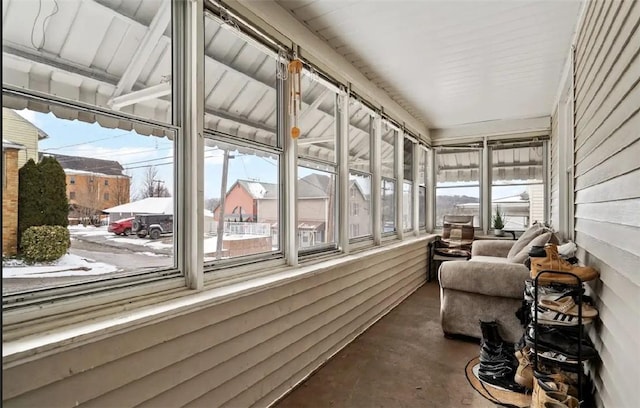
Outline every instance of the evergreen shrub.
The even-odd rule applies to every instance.
[[[62,226],[34,226],[27,229],[23,234],[21,242],[22,252],[24,259],[28,262],[50,262],[58,259],[65,255],[70,245],[70,237],[68,229]]]

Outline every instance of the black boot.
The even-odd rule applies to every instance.
[[[496,321],[486,322],[481,322],[482,340],[480,354],[480,364],[481,368],[489,368],[489,366],[502,365],[507,365],[515,369],[518,364],[517,358],[515,356],[513,347],[502,339],[498,330],[498,325]]]
[[[500,344],[504,342],[500,335],[498,331],[498,325],[496,321],[484,322],[480,321],[481,330],[482,334],[482,344],[488,343],[495,345]]]
[[[503,340],[498,331],[498,325],[496,321],[486,322],[481,321],[482,343],[480,353],[480,365],[478,373],[479,378],[484,382],[506,389],[520,392],[524,389],[515,382],[514,378],[518,362],[512,346]]]

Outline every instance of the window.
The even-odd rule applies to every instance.
[[[282,251],[280,240],[281,217],[280,182],[281,145],[278,135],[278,85],[276,57],[277,53],[249,39],[249,35],[233,21],[223,24],[220,17],[205,10],[204,31],[205,65],[204,103],[204,126],[208,129],[204,152],[205,171],[204,213],[204,258],[205,266],[231,262],[248,257],[265,257]]]
[[[382,179],[381,188],[382,223],[382,233],[390,233],[395,231],[395,210],[396,206],[395,193],[395,181],[387,179]]]
[[[436,200],[435,225],[441,228],[444,215],[474,215],[474,226],[481,227],[480,218],[481,211],[480,190],[481,168],[481,152],[477,149],[448,149],[436,150]]]
[[[303,104],[308,106],[299,114],[299,125],[301,132],[298,142],[297,212],[298,218],[296,222],[299,236],[313,234],[313,240],[299,240],[299,251],[337,248],[337,216],[336,149],[336,135],[338,131],[338,98],[342,98],[333,87],[309,71],[303,69],[302,88],[306,89]]]
[[[498,208],[503,215],[505,230],[524,230],[531,226],[535,221],[545,222],[545,210],[546,202],[543,171],[544,165],[544,146],[543,142],[511,146],[495,145],[491,147],[491,173],[492,177],[491,192],[491,209],[492,219]]]
[[[373,121],[372,112],[356,99],[350,98],[349,107],[349,126],[348,139],[349,161],[349,203],[352,210],[349,215],[349,239],[372,237],[372,231],[373,215],[371,209],[371,144],[373,132]]]
[[[413,183],[404,180],[403,187],[403,203],[402,216],[403,230],[405,231],[413,229],[413,223],[412,219],[413,215],[413,194],[412,196],[413,188]]]
[[[426,228],[426,192],[427,156],[427,151],[422,145],[417,149],[418,163],[418,206],[419,228],[424,229]]]
[[[381,199],[382,233],[391,233],[396,231],[396,224],[395,215],[396,207],[395,190],[396,186],[395,155],[395,146],[398,132],[383,121],[383,128],[381,142],[381,173],[382,177],[381,184]]]
[[[112,209],[115,205],[111,199],[126,206],[142,205],[146,208],[160,208],[173,214],[174,178],[174,145],[176,136],[172,129],[152,126],[148,124],[96,113],[64,105],[65,120],[40,110],[55,112],[62,107],[55,102],[37,103],[28,98],[17,99],[12,93],[2,100],[22,106],[38,106],[39,112],[27,109],[15,111],[17,118],[12,119],[22,121],[25,134],[30,129],[37,151],[30,152],[34,157],[51,158],[60,164],[70,181],[64,194],[69,200],[68,218],[71,244],[67,255],[52,265],[31,265],[43,271],[34,274],[30,266],[8,270],[3,276],[16,279],[3,280],[4,296],[22,293],[56,288],[61,284],[104,281],[111,283],[116,278],[147,274],[154,271],[176,269],[172,229],[168,229],[159,239],[121,237],[108,230],[109,219],[116,220],[131,216],[126,208]],[[91,183],[97,177],[117,177],[122,185],[120,190],[111,189],[106,191],[97,182]],[[163,180],[164,198],[151,198],[148,187],[151,180]],[[124,248],[132,251],[126,260],[112,256]],[[122,128],[103,127],[101,123],[118,123]],[[37,129],[49,136],[36,141]],[[24,276],[43,279],[20,280]],[[90,123],[82,120],[89,117],[93,118]]]
[[[328,166],[323,169],[307,167],[300,165],[298,169],[298,176],[297,187],[298,195],[297,210],[298,214],[297,229],[300,237],[313,236],[313,240],[300,240],[300,249],[302,250],[314,247],[327,247],[334,248],[336,244],[336,179],[335,175]],[[307,161],[302,163],[310,165]]]
[[[4,16],[3,41],[13,44],[25,44],[36,56],[26,59],[21,52],[14,48],[3,48],[3,84],[40,92],[56,97],[83,103],[109,110],[163,123],[172,123],[172,46],[171,1],[152,1],[141,8],[116,6],[117,3],[107,3],[78,0],[55,1],[47,5],[42,2],[24,2],[20,0],[3,1]],[[52,18],[45,32],[35,24],[34,16],[51,14]],[[153,19],[159,23],[154,41],[145,42],[145,35]],[[77,48],[80,43],[83,49],[65,56],[64,64],[59,61],[60,50],[70,47]],[[141,46],[146,59],[133,60],[132,56]],[[150,96],[141,96],[135,93],[141,88],[154,91]],[[75,16],[75,24],[58,18],[65,15]],[[73,86],[69,81],[70,76],[76,78]],[[53,38],[49,32],[55,32],[57,37]]]
[[[104,186],[109,186],[109,181],[110,180],[106,179],[104,181]]]
[[[280,250],[280,244],[278,240],[280,223],[279,154],[241,144],[232,144],[209,138],[205,142],[204,158],[205,166],[204,262],[229,260],[246,256],[276,252]]]
[[[414,178],[413,171],[414,149],[416,144],[412,139],[405,137],[403,140],[403,174],[404,180],[403,184],[402,217],[402,226],[404,231],[413,230],[413,182]]]

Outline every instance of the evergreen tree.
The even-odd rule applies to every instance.
[[[18,241],[19,245],[24,231],[33,226],[51,225],[68,226],[68,202],[66,194],[66,177],[64,171],[56,159],[52,157],[45,157],[38,165],[31,158],[19,171],[18,204]]]
[[[41,179],[44,183],[42,189],[42,200],[41,209],[44,213],[43,218],[44,225],[57,225],[65,227],[68,226],[68,219],[69,207],[66,192],[66,177],[63,169],[57,160],[52,157],[44,157],[38,166],[41,174]]]
[[[42,182],[38,165],[31,158],[19,171],[18,208],[18,244],[20,242],[23,232],[31,226],[36,226],[43,225],[44,218],[44,214],[41,210],[40,200],[42,199]]]

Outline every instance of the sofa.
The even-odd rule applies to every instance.
[[[542,224],[534,224],[516,240],[477,240],[473,242],[470,261],[453,261],[443,262],[438,271],[441,298],[441,325],[445,336],[460,335],[481,338],[480,321],[498,321],[500,335],[507,341],[515,343],[521,338],[524,329],[515,313],[522,305],[525,281],[529,276],[529,270],[524,264],[528,257],[529,247],[536,245],[543,245],[548,242],[558,243],[557,236]]]

